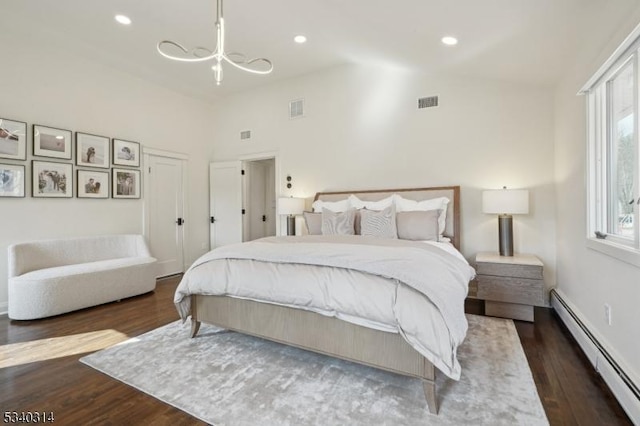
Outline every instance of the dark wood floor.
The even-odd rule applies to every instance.
[[[549,421],[551,425],[633,425],[603,380],[593,368],[567,329],[552,309],[542,308],[535,308],[535,323],[514,321],[542,402]],[[466,311],[470,313],[484,314],[483,302],[478,300],[467,300]]]
[[[78,362],[85,353],[0,368],[0,416],[6,411],[27,412],[54,412],[55,424],[146,425],[181,425],[204,424],[192,417],[141,392],[108,377]],[[536,308],[536,324],[516,322],[516,326],[530,365],[541,398],[551,425],[632,425],[602,380],[594,371],[569,334],[550,309]],[[9,348],[14,353],[19,344],[40,340],[112,329],[133,337],[178,319],[172,300],[178,278],[160,280],[154,293],[43,320],[18,322],[8,320],[6,316],[0,316],[0,363],[8,358]],[[467,312],[482,313],[482,305],[476,301],[468,301]]]

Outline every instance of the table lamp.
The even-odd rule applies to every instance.
[[[497,190],[484,190],[482,204],[483,212],[489,214],[499,214],[499,252],[500,256],[513,256],[513,214],[528,214],[529,208],[529,191],[521,189],[519,190],[508,189],[505,188]]]
[[[295,235],[295,216],[303,213],[305,205],[305,198],[283,197],[278,199],[278,215],[287,215],[287,235]]]

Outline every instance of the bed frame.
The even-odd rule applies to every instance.
[[[431,413],[436,414],[438,410],[435,380],[435,369],[432,363],[415,350],[398,334],[371,329],[309,311],[224,296],[191,295],[191,337],[195,337],[202,321],[227,329],[366,365],[407,376],[419,378],[423,381],[423,386],[428,408]],[[377,201],[397,192],[407,199],[423,200],[445,196],[449,198],[446,229],[444,233],[459,250],[460,246],[459,218],[460,194],[459,186],[446,187],[317,193],[314,200],[333,201],[343,199],[349,194],[353,194],[366,201]]]

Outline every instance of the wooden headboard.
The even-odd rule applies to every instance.
[[[351,194],[355,195],[363,201],[378,201],[396,193],[407,199],[421,201],[441,197],[447,197],[450,201],[447,208],[446,223],[444,236],[450,238],[453,245],[460,251],[460,186],[448,186],[446,187],[437,187],[398,189],[367,190],[357,191],[322,192],[316,193],[314,200],[331,201],[338,201],[346,198]]]

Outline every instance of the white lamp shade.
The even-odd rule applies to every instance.
[[[303,213],[305,205],[305,199],[303,198],[283,197],[278,199],[278,215],[298,215]]]
[[[483,191],[483,212],[489,214],[528,214],[529,210],[529,190],[523,190],[498,189],[500,190],[487,190]]]

